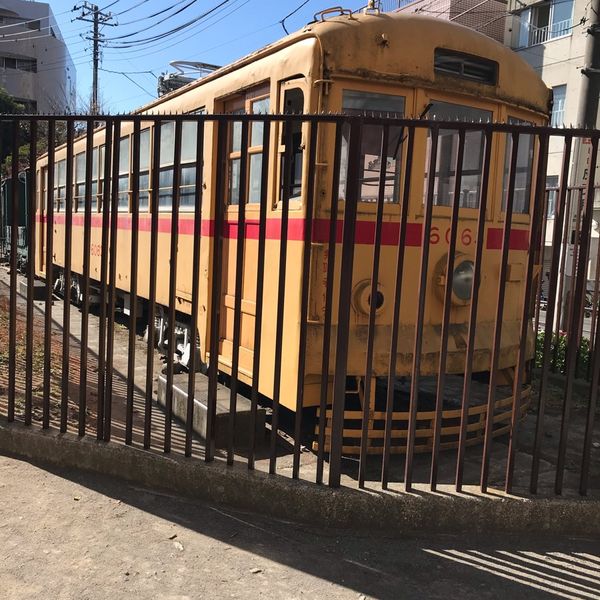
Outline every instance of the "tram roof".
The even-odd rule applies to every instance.
[[[402,12],[391,13],[342,15],[308,24],[302,29],[256,51],[214,72],[139,108],[136,113],[147,112],[167,101],[252,62],[273,54],[280,50],[306,38],[318,38],[329,75],[350,75],[402,83],[409,85],[441,88],[448,87],[453,91],[486,97],[493,97],[546,114],[549,109],[550,91],[532,67],[512,50],[489,37],[470,28],[443,19]],[[434,70],[434,51],[438,48],[477,56],[499,63],[497,85],[490,85],[436,74]],[[362,49],[357,57],[356,48]]]

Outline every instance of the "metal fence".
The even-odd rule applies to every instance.
[[[541,478],[561,494],[565,483],[584,494],[597,486],[596,404],[600,372],[597,259],[592,270],[593,206],[599,133],[519,125],[454,123],[373,117],[266,115],[136,115],[132,116],[2,117],[2,127],[11,132],[13,158],[28,143],[27,160],[13,160],[9,174],[14,182],[23,168],[35,173],[26,189],[28,258],[25,295],[18,289],[17,235],[10,235],[9,279],[0,291],[7,301],[5,403],[0,405],[9,421],[20,420],[30,427],[39,408],[41,425],[136,445],[149,449],[160,443],[162,450],[277,472],[283,460],[294,478],[363,487],[378,479],[383,487],[450,484],[459,490],[468,483],[536,493]],[[582,139],[590,147],[587,180],[578,188],[568,188],[574,149]],[[546,190],[549,140],[564,145],[559,187]],[[206,383],[205,398],[176,410],[175,377],[183,364],[187,399],[196,396],[200,379]],[[157,346],[164,348],[163,407],[157,407]],[[547,444],[551,398],[559,445]],[[12,231],[18,231],[18,190],[12,186]],[[36,280],[45,281],[43,305],[36,302]],[[248,399],[248,418],[240,420],[239,397]],[[203,432],[196,426],[197,411],[207,412]],[[217,442],[222,415],[226,416],[224,443]],[[142,342],[139,321],[148,325]]]

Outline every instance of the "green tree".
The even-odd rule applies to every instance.
[[[9,121],[0,121],[0,164],[4,165],[3,171],[5,171],[5,161],[12,151],[12,138],[13,122]],[[0,86],[0,114],[7,115],[11,115],[18,114],[23,112],[23,105],[19,103]]]

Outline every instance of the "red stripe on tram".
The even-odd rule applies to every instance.
[[[375,238],[375,221],[357,221],[356,226],[355,243],[359,245],[372,245]],[[383,246],[394,246],[398,244],[400,226],[399,222],[383,222],[382,227],[381,238]],[[529,247],[529,229],[512,229],[510,236],[510,249],[526,251]],[[406,238],[406,247],[418,247],[422,246],[423,228],[422,223],[407,223]],[[291,218],[288,223],[288,241],[304,241],[306,220],[304,218]],[[329,229],[330,223],[328,219],[313,219],[313,243],[327,243],[329,239]],[[502,249],[503,229],[490,227],[487,231],[486,250],[498,250]],[[281,219],[271,217],[266,224],[266,240],[277,240],[281,239]],[[179,216],[179,235],[194,235],[193,214]],[[238,220],[226,220],[223,225],[223,236],[227,239],[236,239],[238,234]],[[257,240],[259,236],[259,220],[247,219],[245,239]],[[214,219],[203,219],[201,225],[200,235],[207,237],[214,237]],[[160,215],[158,222],[158,233],[171,233],[171,215]],[[118,216],[118,229],[130,232],[132,226],[132,217],[129,213]],[[140,215],[139,224],[139,232],[151,232],[151,215]],[[336,243],[342,243],[343,219],[336,222]],[[84,214],[73,214],[73,226],[84,227]],[[102,214],[93,214],[92,219],[92,228],[102,228]],[[54,213],[54,224],[65,225],[65,214]],[[35,220],[45,223],[47,218],[38,214]]]

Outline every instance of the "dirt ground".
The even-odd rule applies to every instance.
[[[49,470],[14,458],[0,456],[0,576],[2,600],[49,599],[87,600],[125,598],[178,600],[213,598],[338,599],[455,598],[480,600],[502,598],[600,598],[600,540],[553,538],[448,536],[432,535],[398,538],[372,536],[333,530],[319,530],[158,493],[93,474],[67,470]]]

